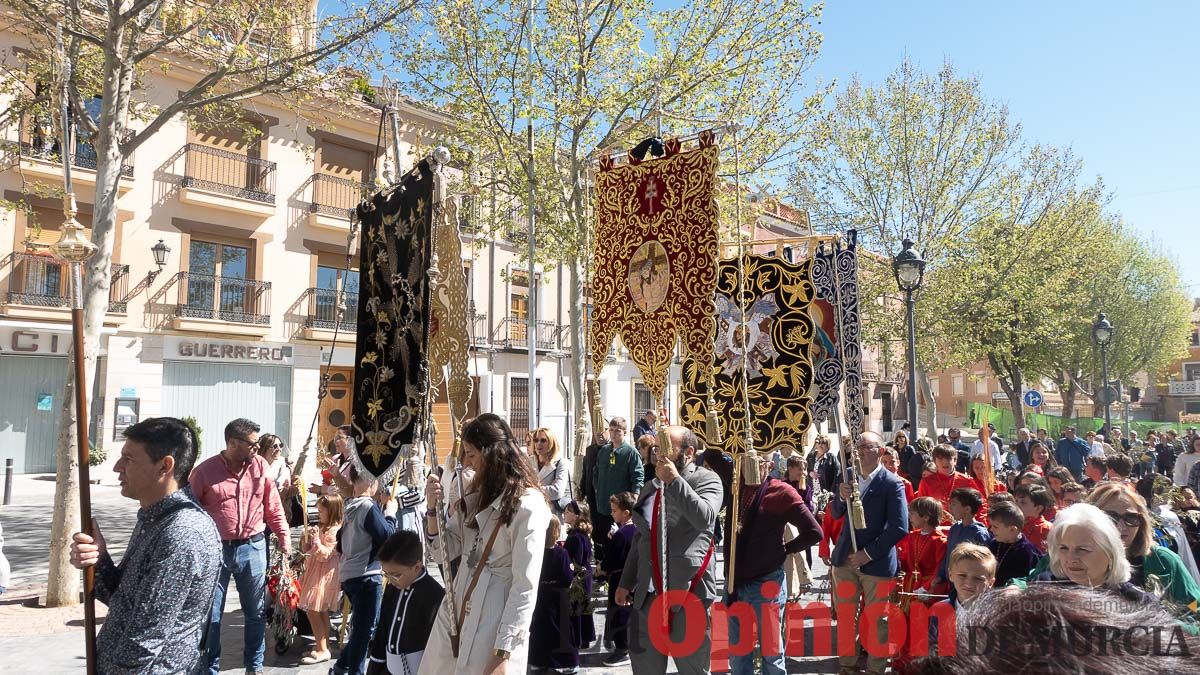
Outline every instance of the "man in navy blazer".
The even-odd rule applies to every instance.
[[[898,477],[880,464],[879,458],[884,439],[872,432],[866,432],[861,435],[856,449],[864,474],[858,477],[857,487],[843,479],[829,511],[834,518],[846,516],[850,489],[858,489],[865,516],[866,528],[854,530],[855,539],[851,541],[851,527],[843,527],[831,556],[832,574],[835,602],[844,601],[837,589],[844,582],[850,583],[857,593],[856,600],[860,611],[869,603],[882,601],[876,593],[877,585],[895,579],[899,567],[896,546],[908,532],[908,508],[903,484]],[[856,655],[839,655],[840,675],[858,672]],[[868,673],[885,673],[889,659],[871,656],[868,660]],[[878,625],[880,642],[887,637],[886,619],[881,618]],[[850,626],[838,626],[838,631],[851,630],[858,636],[857,619]]]

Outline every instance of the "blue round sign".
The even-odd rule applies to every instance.
[[[1043,395],[1039,392],[1035,390],[1030,390],[1025,393],[1023,399],[1026,405],[1032,408],[1036,408],[1040,407],[1043,401]]]

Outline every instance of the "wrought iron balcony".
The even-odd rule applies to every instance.
[[[500,340],[495,341],[511,349],[528,349],[527,335],[528,331],[527,320],[523,317],[515,317],[511,316],[504,319],[498,327]],[[555,350],[559,348],[556,339],[558,325],[551,321],[538,321],[536,325],[536,349],[543,350]]]
[[[62,163],[61,144],[57,136],[47,135],[38,129],[27,129],[19,144],[19,153],[22,158],[34,159],[54,163]],[[95,171],[98,163],[97,153],[94,146],[84,138],[76,136],[70,159],[73,167]],[[120,176],[129,178],[133,176],[133,165],[127,157],[120,167]]]
[[[6,298],[8,304],[53,308],[70,306],[70,274],[67,264],[56,260],[47,253],[15,252],[8,255],[0,266],[9,270]],[[113,264],[110,285],[108,312],[124,314],[127,310],[127,304],[124,300],[128,291],[128,265]]]
[[[276,178],[276,163],[237,153],[189,142],[184,148],[185,166],[181,187],[204,190],[268,204],[275,204]]]
[[[487,313],[476,313],[471,314],[470,318],[471,324],[471,338],[473,346],[482,347],[487,347],[491,345],[491,341],[489,332],[488,317]]]
[[[309,206],[309,212],[349,219],[353,211],[362,200],[371,192],[372,188],[370,184],[330,175],[314,174],[312,178],[312,200]]]
[[[305,291],[305,299],[306,313],[304,327],[332,331],[336,328],[341,331],[352,333],[356,332],[356,325],[358,302],[358,294],[353,292],[345,292],[340,296],[344,303],[344,311],[339,322],[338,315],[339,292],[335,289],[319,288],[310,288]]]
[[[178,296],[174,315],[180,318],[203,319],[214,319],[227,322],[262,325],[270,325],[270,304],[271,282],[260,281],[185,272],[178,272],[173,281]]]

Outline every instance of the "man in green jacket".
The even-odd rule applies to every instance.
[[[644,482],[643,466],[639,455],[633,446],[625,441],[629,423],[622,417],[613,417],[609,424],[608,431],[610,442],[599,449],[593,471],[593,484],[596,496],[596,510],[593,514],[593,539],[596,558],[601,558],[604,545],[608,540],[610,530],[613,524],[609,498],[624,491],[639,495]]]

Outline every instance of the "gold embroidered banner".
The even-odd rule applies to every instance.
[[[663,158],[640,162],[631,157],[629,163],[616,168],[610,158],[602,162],[596,181],[596,232],[593,269],[593,310],[590,339],[591,357],[597,372],[601,370],[614,337],[619,336],[656,400],[662,401],[676,341],[682,338],[684,354],[711,362],[715,324],[713,298],[717,278],[718,216],[714,195],[719,155],[712,132],[700,135],[700,148],[682,153],[678,139],[667,140]]]
[[[681,394],[681,419],[709,446],[734,455],[746,452],[746,413],[742,372],[747,371],[751,429],[755,451],[770,451],[786,443],[802,450],[805,433],[812,421],[810,409],[816,390],[812,357],[816,328],[810,310],[816,291],[812,278],[812,258],[795,265],[775,257],[747,255],[744,259],[746,293],[744,304],[739,304],[738,264],[736,260],[721,260],[716,293],[717,325],[714,356],[706,361],[689,357],[684,361]],[[711,402],[721,429],[721,442],[707,436],[705,420],[709,408],[709,378],[713,382]]]
[[[431,372],[431,388],[435,389],[448,381],[448,399],[451,416],[460,424],[466,415],[473,386],[468,370],[468,360],[470,345],[468,309],[470,305],[459,236],[457,203],[451,198],[446,198],[434,206],[434,247],[438,277],[432,291],[429,357]],[[445,438],[451,438],[451,429],[441,429]],[[436,398],[436,394],[431,391],[430,395]]]

